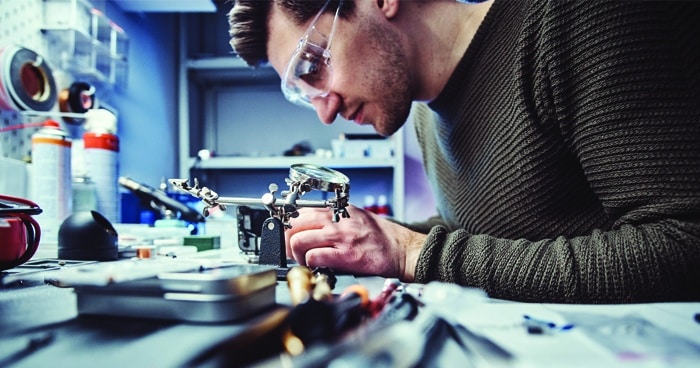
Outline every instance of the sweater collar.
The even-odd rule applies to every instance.
[[[465,89],[463,82],[473,68],[470,67],[473,63],[478,50],[484,47],[485,39],[490,32],[496,16],[500,12],[503,2],[496,0],[489,10],[474,36],[462,58],[453,71],[445,86],[436,99],[428,103],[428,106],[436,112],[440,113],[446,109],[452,109],[457,102],[456,98],[459,94],[454,92]]]

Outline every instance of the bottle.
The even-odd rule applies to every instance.
[[[32,136],[32,162],[30,187],[31,199],[39,205],[43,211],[37,218],[42,230],[42,240],[48,243],[57,243],[58,230],[61,224],[72,212],[71,154],[72,141],[68,133],[62,129],[59,123],[50,119],[44,122],[43,127]]]
[[[97,210],[112,223],[120,223],[120,207],[118,186],[119,170],[118,156],[119,152],[119,139],[117,135],[117,120],[115,115],[106,109],[90,109],[85,114],[85,131],[83,135],[84,153],[84,160],[87,174],[95,184],[97,189]]]
[[[84,158],[84,143],[82,139],[73,139],[71,153],[72,183],[72,211],[75,212],[97,210],[97,188],[94,182],[87,173]]]
[[[388,200],[386,195],[379,195],[377,201],[377,209],[376,213],[381,216],[389,217],[393,215],[392,210],[389,204],[388,205]]]
[[[178,218],[176,213],[169,209],[164,208],[161,210],[162,218],[154,221],[154,227],[175,227],[182,228],[187,227],[187,223],[183,220]],[[177,200],[172,192],[170,191],[165,177],[162,177],[159,186],[159,190],[170,198]]]
[[[72,208],[73,212],[88,211],[97,210],[98,206],[97,195],[97,189],[95,183],[86,175],[81,175],[75,176],[74,174],[72,181]]]
[[[366,195],[364,198],[364,202],[363,209],[373,213],[377,213],[377,206],[374,195]]]
[[[183,220],[178,218],[172,210],[166,209],[163,214],[163,218],[155,220],[154,227],[166,228],[186,228],[188,227],[187,223]]]

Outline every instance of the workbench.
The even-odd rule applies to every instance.
[[[455,289],[450,285],[433,284],[435,290],[448,292],[444,295],[423,300],[416,318],[377,326],[370,320],[334,343],[310,349],[303,355],[293,359],[289,356],[277,355],[254,362],[260,366],[326,366],[331,362],[363,367],[380,366],[399,367],[421,365],[427,353],[432,354],[429,361],[431,366],[660,366],[700,366],[700,303],[663,303],[616,305],[575,305],[524,303],[489,299],[470,289]],[[251,363],[247,356],[231,356],[231,344],[252,326],[264,321],[275,310],[266,310],[239,323],[193,323],[149,319],[79,315],[76,308],[76,296],[70,288],[60,288],[38,282],[0,288],[0,366],[27,367],[131,367],[228,366]],[[373,297],[381,292],[384,278],[339,275],[336,291],[358,282],[365,286]],[[277,282],[276,301],[281,306],[289,305],[289,293],[285,282]],[[406,285],[407,289],[426,290],[420,285]]]

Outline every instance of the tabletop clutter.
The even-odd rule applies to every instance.
[[[61,303],[74,303],[74,314],[44,325],[5,326],[0,355],[10,351],[17,340],[41,341],[22,359],[26,364],[59,360],[67,363],[92,360],[83,345],[72,343],[71,333],[78,341],[98,333],[102,340],[92,342],[119,365],[129,361],[120,351],[129,346],[150,350],[173,338],[180,331],[191,337],[190,348],[171,356],[164,356],[164,365],[177,361],[189,366],[200,366],[215,363],[228,366],[283,366],[323,367],[333,365],[399,367],[441,366],[518,366],[616,364],[692,366],[700,361],[700,325],[697,321],[700,303],[660,303],[605,305],[579,305],[524,303],[489,298],[482,290],[440,282],[416,284],[390,279],[339,274],[330,269],[290,265],[284,279],[279,279],[276,265],[249,264],[202,258],[136,258],[105,262],[45,262],[36,266],[46,271],[5,275],[0,293],[2,300],[10,300],[12,292],[27,293],[34,289],[64,291]],[[124,326],[145,326],[124,346]]]

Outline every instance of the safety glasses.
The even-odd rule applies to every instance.
[[[311,103],[312,99],[326,97],[330,91],[332,76],[331,53],[330,48],[342,4],[342,0],[338,4],[331,28],[330,33],[326,36],[316,28],[317,23],[331,0],[327,0],[299,42],[287,65],[285,73],[281,81],[281,88],[285,98],[291,102],[304,107],[315,109]]]

